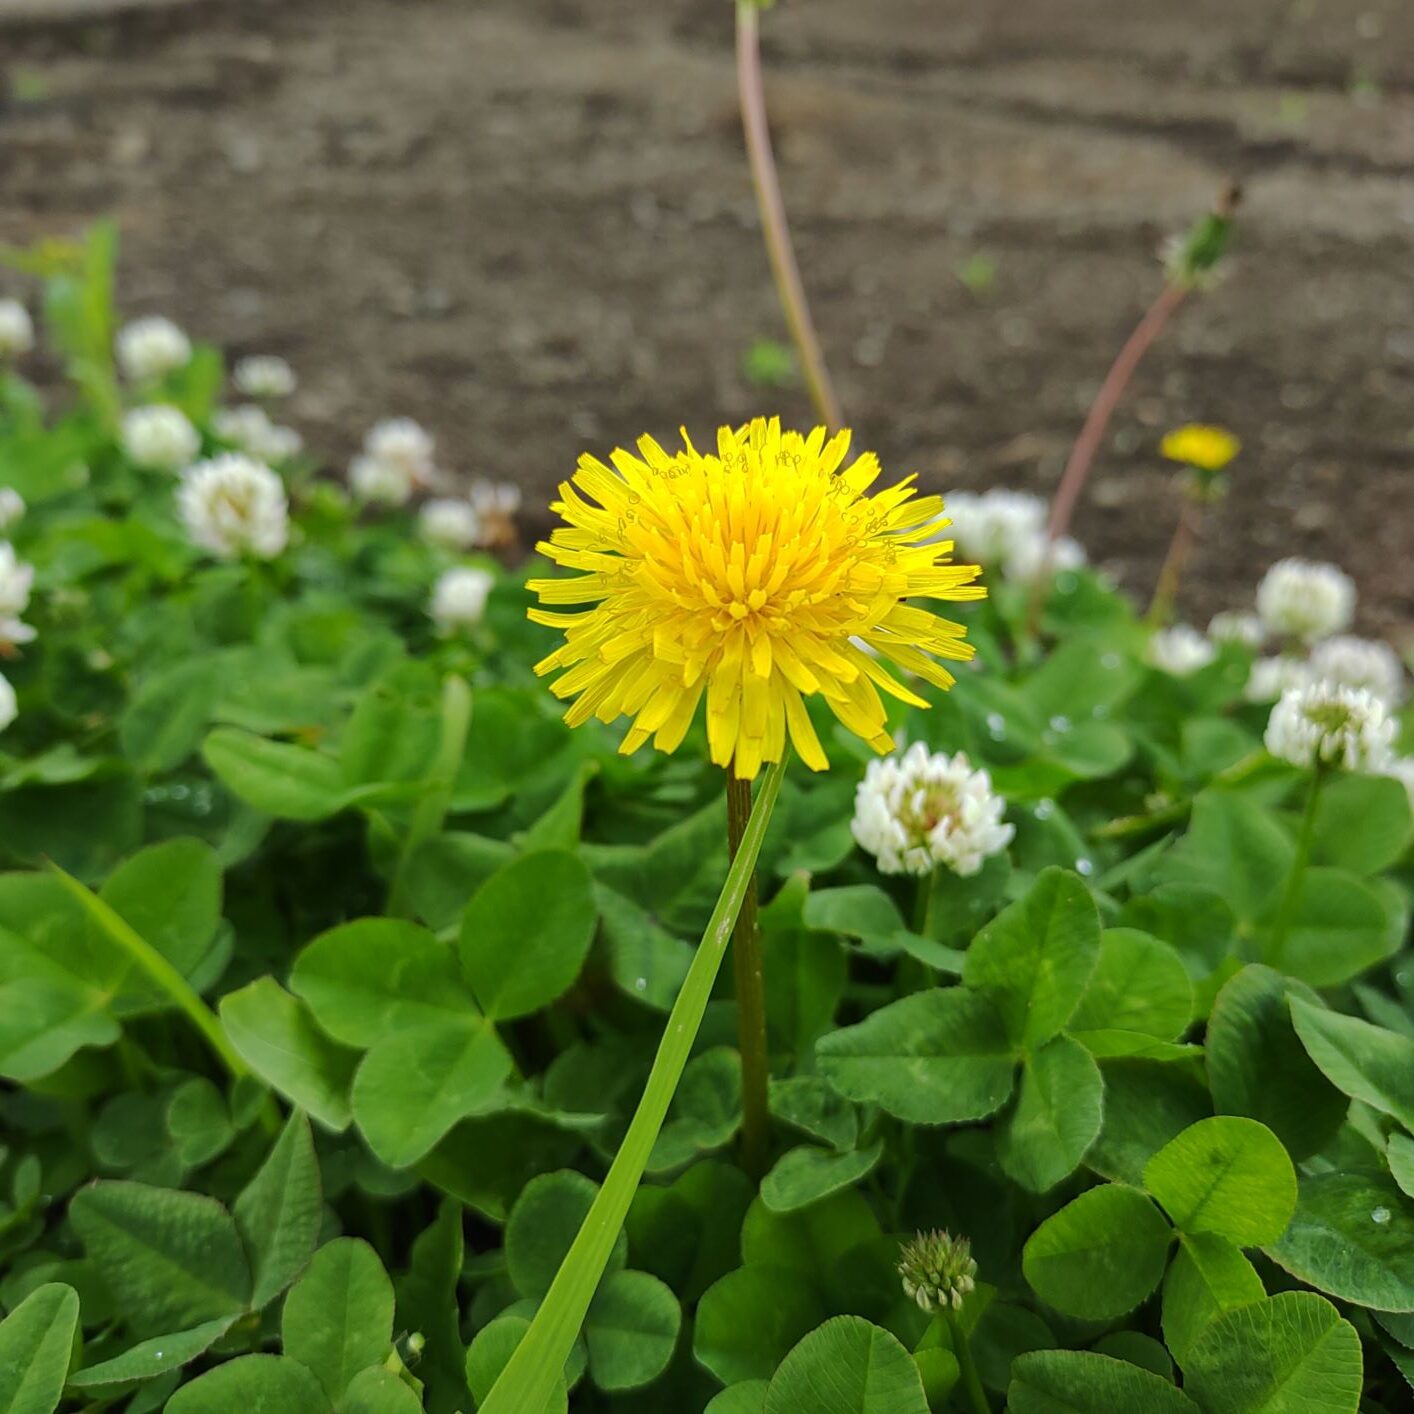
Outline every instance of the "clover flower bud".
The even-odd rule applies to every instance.
[[[433,544],[452,551],[466,550],[477,544],[481,533],[481,520],[470,501],[453,498],[438,498],[425,502],[419,514],[419,527],[424,538]]]
[[[1337,765],[1351,771],[1382,772],[1390,763],[1397,724],[1387,714],[1383,703],[1368,691],[1316,679],[1301,687],[1288,689],[1271,712],[1263,741],[1271,755],[1303,769],[1319,765]]]
[[[964,1237],[955,1238],[942,1229],[918,1234],[901,1248],[898,1270],[905,1293],[926,1313],[947,1309],[958,1310],[975,1286],[977,1265],[970,1252],[970,1241]]]
[[[1260,649],[1265,639],[1266,629],[1260,617],[1253,613],[1242,611],[1221,611],[1213,616],[1208,626],[1207,637],[1214,642],[1221,644],[1231,643],[1253,651]]]
[[[238,360],[233,371],[233,381],[237,390],[249,397],[268,400],[286,397],[293,393],[297,385],[296,377],[289,363],[277,355],[252,355]]]

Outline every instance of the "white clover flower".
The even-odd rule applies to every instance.
[[[200,435],[184,413],[174,406],[154,404],[131,409],[123,415],[121,430],[121,440],[124,451],[133,462],[142,467],[172,472],[180,471],[191,463],[200,450]]]
[[[460,551],[468,549],[477,543],[481,533],[481,520],[470,501],[451,498],[439,498],[427,501],[422,507],[419,516],[419,524],[422,535],[431,543],[449,550]]]
[[[966,755],[931,754],[921,741],[900,754],[871,762],[857,790],[851,830],[858,845],[874,856],[881,873],[925,875],[942,863],[964,878],[979,872],[985,859],[1004,850],[1015,834],[1013,825],[1001,823],[1007,802],[993,792],[987,771],[972,769]]]
[[[303,439],[294,429],[273,423],[263,408],[254,404],[244,404],[237,407],[218,410],[213,416],[212,426],[217,436],[258,460],[273,464],[281,463],[298,454],[303,446]]]
[[[236,388],[247,396],[262,399],[274,399],[287,397],[294,392],[297,382],[293,369],[284,358],[274,355],[254,355],[240,359],[233,369],[233,381]]]
[[[445,571],[435,583],[429,611],[440,632],[448,634],[476,625],[483,618],[488,597],[495,581],[491,573],[480,568],[458,567]]]
[[[176,324],[162,316],[151,316],[132,321],[119,331],[116,341],[116,356],[122,374],[131,382],[144,383],[157,380],[190,362],[193,349],[187,336]]]
[[[469,499],[480,520],[481,528],[478,544],[487,548],[514,546],[518,541],[515,518],[520,508],[522,498],[520,488],[513,484],[479,479],[472,484],[469,490]]]
[[[402,506],[411,498],[414,488],[413,479],[404,468],[392,462],[384,461],[366,454],[355,456],[350,465],[349,478],[351,488],[356,498],[362,502],[392,506]]]
[[[266,465],[240,453],[227,453],[197,464],[188,472],[178,493],[179,514],[193,543],[222,559],[234,559],[246,553],[270,560],[280,554],[288,541],[288,506],[284,487],[278,475]]]
[[[5,676],[0,673],[0,733],[9,727],[15,720],[18,714],[17,698],[14,688]]]
[[[1381,771],[1390,763],[1397,724],[1387,715],[1383,704],[1369,692],[1315,679],[1303,687],[1288,689],[1273,709],[1263,739],[1269,753],[1302,769],[1319,763],[1342,766],[1351,771]]]
[[[1188,676],[1206,666],[1214,660],[1217,651],[1215,645],[1202,633],[1185,623],[1169,628],[1156,631],[1149,640],[1146,651],[1146,659],[1151,665],[1172,676]]]
[[[1244,690],[1244,697],[1249,701],[1259,703],[1273,703],[1290,689],[1304,686],[1312,679],[1308,664],[1303,660],[1290,655],[1280,655],[1257,659],[1252,665]]]
[[[6,533],[23,518],[26,508],[24,500],[18,492],[10,487],[0,487],[0,534]]]
[[[24,304],[12,298],[0,299],[0,358],[13,357],[25,354],[33,348],[35,340],[34,326],[28,310]]]
[[[1354,582],[1335,565],[1289,557],[1271,566],[1259,584],[1256,595],[1257,610],[1267,627],[1276,634],[1314,642],[1347,629],[1353,619],[1356,597]]]
[[[1405,678],[1404,667],[1397,654],[1385,643],[1349,635],[1339,635],[1321,642],[1312,651],[1309,662],[1312,675],[1344,686],[1366,689],[1391,708],[1399,706],[1405,696]]]
[[[408,417],[380,420],[366,435],[363,449],[366,456],[397,468],[402,471],[410,482],[420,484],[430,481],[434,474],[433,460],[434,442],[430,435],[417,423]]]
[[[1260,649],[1266,638],[1266,628],[1262,620],[1257,614],[1244,611],[1221,611],[1210,620],[1207,632],[1209,638],[1216,643],[1231,643],[1253,651]]]

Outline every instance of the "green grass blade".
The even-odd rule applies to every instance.
[[[668,1022],[640,1103],[604,1183],[528,1331],[482,1405],[480,1414],[531,1414],[544,1409],[557,1384],[627,1214],[695,1040],[755,866],[764,834],[778,795],[785,764],[784,760],[768,770],[760,787],[740,846]]]

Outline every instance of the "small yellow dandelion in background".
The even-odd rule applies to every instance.
[[[782,431],[778,419],[757,419],[743,429],[720,428],[715,455],[698,453],[684,431],[684,450],[670,454],[648,435],[638,440],[638,456],[617,449],[610,466],[586,454],[552,507],[568,523],[536,548],[556,563],[584,573],[574,578],[532,580],[528,586],[548,606],[595,604],[579,614],[533,607],[531,620],[564,631],[566,643],[535,666],[538,674],[560,673],[551,691],[570,700],[566,721],[633,719],[620,750],[629,754],[650,739],[664,753],[679,747],[705,695],[710,757],[745,780],[782,756],[787,734],[804,761],[816,771],[829,765],[804,705],[805,696],[821,694],[840,722],[882,753],[893,749],[880,691],[918,707],[929,705],[888,671],[886,662],[946,690],[955,679],[935,658],[967,661],[974,655],[963,626],[905,602],[909,598],[962,601],[983,598],[978,566],[949,563],[953,542],[934,538],[947,525],[940,496],[918,496],[910,478],[874,495],[866,494],[882,472],[874,453],[864,453],[843,467],[852,435]]]
[[[1164,458],[1210,473],[1219,471],[1235,458],[1241,448],[1241,443],[1234,435],[1222,427],[1202,424],[1188,424],[1168,432],[1160,443],[1160,453]]]

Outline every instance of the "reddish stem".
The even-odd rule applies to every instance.
[[[780,303],[799,357],[810,398],[821,421],[833,432],[843,425],[842,412],[822,354],[793,249],[769,132],[760,55],[758,12],[751,0],[739,0],[737,7],[737,70],[741,112],[753,183],[764,236]]]

